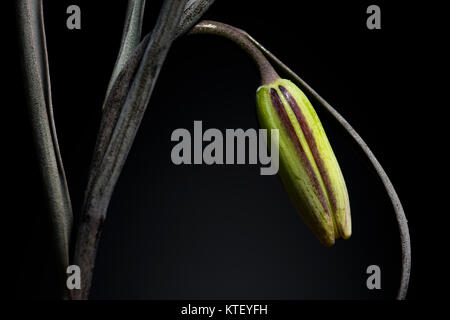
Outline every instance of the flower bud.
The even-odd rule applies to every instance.
[[[280,168],[279,173],[283,183],[295,207],[307,225],[324,245],[331,247],[339,237],[346,239],[351,236],[351,223],[349,199],[344,179],[338,163],[319,119],[311,104],[303,92],[294,84],[290,81],[285,79],[279,79],[259,87],[257,91],[257,112],[259,121],[262,128],[279,130],[279,150]]]

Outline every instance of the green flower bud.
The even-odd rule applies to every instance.
[[[259,121],[262,128],[279,130],[279,152],[280,166],[279,173],[283,183],[295,207],[307,225],[324,245],[331,247],[339,237],[346,239],[351,236],[351,223],[349,199],[344,179],[338,163],[319,119],[311,104],[303,92],[289,80],[278,79],[257,89],[257,112]]]

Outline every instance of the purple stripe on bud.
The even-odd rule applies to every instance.
[[[330,178],[327,170],[326,170],[324,162],[320,155],[315,138],[311,129],[302,111],[299,107],[296,101],[285,87],[279,86],[280,90],[289,104],[295,115],[303,132],[317,166],[325,185],[326,191],[327,191],[332,208],[335,212],[337,206],[337,202],[336,197],[331,186]]]
[[[270,91],[271,100],[283,125],[295,147],[300,158],[301,162],[306,169],[306,171],[314,186],[317,195],[323,207],[329,216],[331,217],[326,201],[323,191],[320,186],[319,180],[315,173],[309,160],[306,155],[298,137],[287,113],[279,96],[277,91],[273,88],[271,88]]]

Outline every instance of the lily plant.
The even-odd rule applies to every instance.
[[[256,111],[260,127],[279,133],[271,139],[272,144],[277,142],[280,156],[280,178],[294,206],[308,227],[325,246],[332,246],[338,238],[349,239],[352,231],[349,198],[343,173],[312,103],[329,113],[357,144],[373,166],[391,200],[398,223],[402,252],[402,273],[397,298],[404,299],[408,289],[411,261],[410,241],[407,221],[399,198],[387,175],[374,155],[360,136],[342,116],[302,79],[256,40],[243,30],[226,24],[214,21],[198,21],[215,0],[164,0],[152,32],[142,36],[145,0],[129,0],[120,48],[105,95],[101,121],[88,177],[79,225],[74,228],[71,200],[59,147],[53,112],[50,76],[46,42],[42,0],[17,0],[17,17],[19,24],[19,32],[23,53],[23,71],[33,132],[53,233],[59,268],[61,286],[64,299],[88,299],[97,250],[108,208],[115,186],[128,155],[146,109],[149,104],[159,73],[172,44],[178,37],[194,34],[211,34],[224,37],[234,42],[253,58],[260,73],[261,82],[256,92]],[[81,288],[69,290],[66,285],[66,270],[71,265],[79,266],[81,273]],[[70,236],[76,230],[76,237]]]

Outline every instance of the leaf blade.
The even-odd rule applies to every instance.
[[[58,144],[56,129],[54,121],[50,80],[43,14],[42,0],[19,0],[17,4],[17,15],[19,26],[19,35],[23,51],[22,62],[25,79],[26,92],[35,145],[43,181],[58,259],[59,270],[61,277],[65,275],[66,269],[69,264],[69,242],[72,225],[72,209],[63,165]]]

